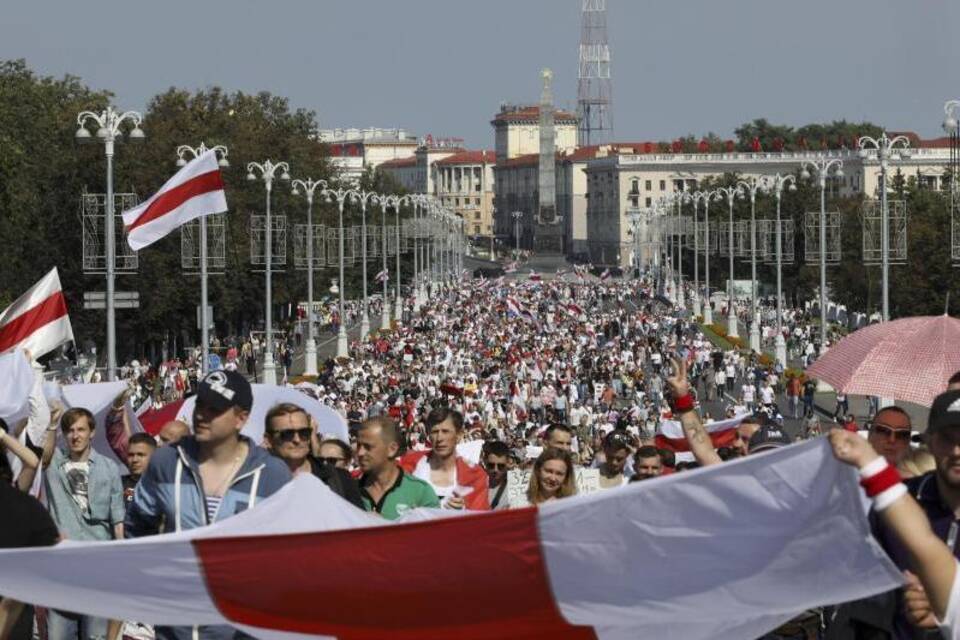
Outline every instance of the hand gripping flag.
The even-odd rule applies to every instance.
[[[0,314],[0,353],[18,348],[29,350],[34,358],[40,357],[66,342],[74,340],[68,313],[56,266]]]
[[[202,216],[227,211],[227,205],[221,173],[214,150],[209,150],[194,159],[179,171],[152,197],[138,206],[122,213],[128,236],[130,248],[137,251],[161,239],[183,224]]]
[[[313,476],[305,473],[256,507],[204,528],[125,541],[71,542],[50,548],[0,550],[0,593],[24,602],[91,615],[165,625],[230,624],[263,639],[314,638],[420,640],[447,638],[599,639],[668,638],[727,640],[759,637],[806,609],[869,596],[898,586],[903,578],[870,534],[855,471],[833,459],[827,439],[818,439],[714,466],[522,509],[454,515],[438,510],[415,510],[392,523],[347,504]]]

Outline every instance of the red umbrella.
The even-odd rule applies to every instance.
[[[947,381],[955,372],[960,371],[960,320],[944,315],[911,317],[865,327],[847,336],[830,349],[806,371],[809,376],[825,381],[838,390],[850,394],[879,396],[930,406],[936,396],[946,389]]]

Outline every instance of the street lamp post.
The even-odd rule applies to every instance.
[[[96,138],[104,143],[107,171],[104,232],[106,247],[106,293],[105,291],[107,353],[106,357],[107,381],[113,381],[116,376],[115,282],[115,250],[113,172],[114,143],[118,140],[122,140],[123,132],[122,126],[124,122],[133,123],[133,128],[128,135],[130,142],[142,142],[145,136],[140,126],[142,122],[142,115],[135,111],[118,112],[109,106],[101,112],[83,111],[78,114],[77,119],[78,128],[74,137],[79,143],[94,139],[87,128],[89,122],[97,125]]]
[[[889,215],[887,197],[887,176],[888,162],[890,158],[909,157],[910,153],[908,137],[904,136],[897,136],[890,140],[884,131],[878,139],[863,135],[859,140],[860,157],[866,159],[872,156],[874,151],[878,157],[881,169],[880,191],[881,205],[881,253],[882,275],[882,316],[884,322],[889,321],[890,317],[889,310]]]
[[[358,190],[355,190],[356,197],[353,202],[359,202],[361,208],[362,224],[361,230],[362,264],[362,283],[363,293],[361,317],[360,337],[361,341],[365,341],[369,335],[370,329],[370,323],[368,311],[368,286],[367,263],[367,242],[366,211],[368,202],[377,200],[380,195],[374,192]]]
[[[291,186],[293,195],[305,194],[308,203],[307,216],[307,242],[306,247],[307,269],[308,305],[307,317],[308,321],[307,339],[305,349],[305,365],[304,374],[308,376],[318,376],[316,344],[314,330],[314,301],[313,273],[314,265],[313,260],[314,236],[312,222],[312,209],[315,190],[325,183],[308,178],[305,180],[296,179],[291,182]]]
[[[389,196],[379,195],[376,200],[381,205],[382,219],[382,269],[381,273],[388,274],[388,267],[387,262],[388,258],[387,217],[387,209],[390,204]],[[382,278],[382,286],[383,290],[382,294],[381,331],[389,330],[391,321],[389,296],[388,291],[388,277]]]
[[[201,332],[201,361],[200,370],[202,376],[208,372],[209,362],[209,320],[207,312],[208,304],[208,252],[207,221],[206,216],[200,216],[200,262],[201,294],[200,314]],[[223,168],[229,167],[229,163],[227,159],[228,151],[227,147],[223,145],[217,145],[209,150],[203,142],[196,148],[187,145],[180,145],[177,149],[177,167],[186,166],[187,162],[186,156],[198,157],[208,151],[213,151],[218,157],[218,165]]]
[[[515,236],[515,260],[519,259],[520,251],[520,221],[524,214],[522,211],[515,211],[510,214],[514,220]]]
[[[394,318],[398,324],[402,321],[403,305],[401,290],[401,232],[400,209],[402,205],[413,202],[410,195],[402,196],[395,196],[386,196],[395,212],[397,253],[396,254],[396,278],[395,291]]]
[[[290,181],[289,166],[286,162],[274,163],[268,159],[262,163],[250,162],[247,166],[248,172],[247,181],[256,181],[258,172],[264,183],[266,194],[265,249],[265,346],[263,370],[265,384],[277,384],[276,369],[273,354],[272,303],[272,239],[271,216],[271,199],[272,183],[277,170],[281,171],[279,179],[286,182]]]
[[[677,230],[675,246],[676,246],[677,270],[676,299],[676,305],[680,308],[685,307],[685,298],[683,280],[682,258],[683,238],[683,229],[681,208],[685,192],[685,183],[683,191],[675,193],[674,201],[676,205],[676,210]]]
[[[713,323],[713,319],[711,303],[710,274],[710,239],[709,206],[711,199],[718,200],[723,196],[716,191],[706,192],[704,199],[705,213],[705,240],[704,244],[705,256],[705,295],[703,305],[703,313],[704,323],[708,325]]]
[[[340,319],[337,340],[337,358],[349,358],[349,348],[346,327],[345,288],[344,255],[344,220],[343,215],[345,203],[348,199],[352,202],[356,202],[356,192],[348,188],[338,187],[334,189],[330,188],[325,181],[320,181],[324,184],[321,192],[327,203],[331,203],[335,199],[338,205],[339,217],[339,309]]]
[[[692,202],[693,206],[694,249],[694,291],[693,312],[694,316],[699,316],[702,314],[701,301],[701,293],[699,279],[699,227],[697,215],[698,211],[698,205],[701,200],[705,201],[709,200],[709,192],[696,191],[688,194],[688,200]]]
[[[782,175],[778,173],[776,175],[767,177],[769,188],[773,190],[776,199],[775,238],[776,270],[776,322],[775,355],[778,362],[785,368],[787,367],[786,344],[782,329],[782,234],[781,209],[782,191],[785,186],[791,191],[796,191],[796,178],[792,175]]]
[[[734,252],[734,203],[736,198],[743,195],[739,185],[728,187],[721,187],[715,190],[717,201],[723,198],[727,200],[729,212],[728,242],[729,260],[729,272],[727,310],[727,332],[729,336],[738,337],[738,325],[734,301],[734,281],[735,275]]]
[[[820,160],[805,161],[802,166],[801,177],[808,180],[815,172],[819,182],[821,197],[821,210],[819,232],[820,260],[820,309],[821,323],[820,332],[821,336],[820,355],[824,353],[827,347],[826,276],[826,182],[832,168],[834,170],[833,177],[839,178],[843,176],[842,163],[841,159],[829,159],[825,158]]]
[[[749,338],[751,351],[760,353],[760,327],[758,307],[758,292],[756,250],[756,218],[755,214],[756,194],[765,188],[766,182],[763,177],[752,177],[747,180],[738,182],[738,186],[749,193],[751,208],[750,234],[751,270],[751,324]]]

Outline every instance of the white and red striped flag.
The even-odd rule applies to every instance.
[[[77,541],[52,547],[0,550],[0,593],[20,601],[97,616],[164,625],[230,624],[263,639],[336,637],[342,640],[463,638],[588,639],[669,638],[725,640],[760,637],[802,611],[826,604],[854,600],[900,586],[903,577],[870,534],[855,471],[835,460],[824,438],[719,465],[532,507],[455,517],[441,510],[416,510],[393,523],[350,506],[311,474],[303,474],[255,507],[207,527],[135,540],[99,542]]]
[[[529,280],[535,282],[541,282],[542,278],[540,274],[532,270],[529,276]]]
[[[375,279],[378,282],[385,282],[389,281],[389,274],[388,270],[384,269],[376,274]]]
[[[135,208],[123,212],[123,219],[128,235],[128,241],[131,248],[137,251],[161,239],[184,224],[201,216],[228,211],[221,173],[214,150],[209,150],[191,161],[179,171],[153,196]]]
[[[662,420],[655,436],[655,443],[658,448],[665,449],[675,452],[686,452],[691,450],[679,421],[671,420]],[[736,440],[736,430],[739,424],[751,413],[747,412],[722,421],[717,421],[704,425],[711,439],[714,448],[729,446]]]
[[[0,353],[15,349],[28,349],[36,359],[61,345],[74,339],[67,309],[60,282],[57,268],[55,267],[0,314]]]
[[[609,269],[610,268],[607,268],[601,273],[599,277],[601,281],[605,281],[609,279],[611,277],[611,273]]]

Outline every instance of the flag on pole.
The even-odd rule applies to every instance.
[[[601,281],[605,281],[609,279],[611,277],[611,273],[609,269],[610,268],[607,268],[601,273],[600,278]]]
[[[510,262],[504,266],[504,272],[507,273],[512,273],[516,272],[517,268],[517,266],[516,262]]]
[[[0,353],[15,349],[28,349],[35,359],[65,343],[74,340],[72,329],[56,266],[55,267],[38,282],[16,300],[0,314]]]
[[[388,270],[384,269],[376,274],[375,279],[378,282],[389,282],[389,274]]]
[[[209,150],[194,159],[181,169],[153,196],[135,208],[123,212],[123,219],[128,235],[128,241],[131,248],[137,251],[161,239],[184,224],[201,216],[228,211],[221,173],[214,150]]]
[[[421,640],[451,637],[585,639],[669,638],[724,640],[761,637],[807,608],[854,600],[900,586],[903,577],[870,534],[855,471],[835,460],[824,438],[719,465],[533,507],[456,517],[443,510],[415,510],[394,523],[349,506],[312,474],[303,474],[255,507],[206,527],[132,541],[76,541],[51,547],[0,550],[0,593],[48,608],[162,625],[231,624],[259,638],[315,638]],[[338,576],[336,580],[317,580],[318,575]]]

